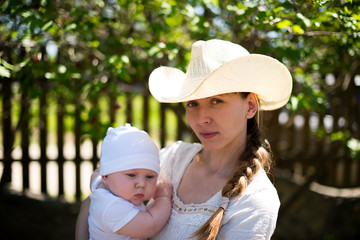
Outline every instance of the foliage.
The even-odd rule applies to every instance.
[[[293,111],[314,111],[325,115],[330,106],[328,96],[335,91],[346,91],[355,84],[351,81],[360,71],[360,6],[351,0],[332,1],[324,0],[303,1],[265,0],[252,1],[214,0],[190,0],[186,1],[162,0],[147,1],[135,0],[61,0],[48,1],[22,0],[7,0],[1,5],[0,28],[0,77],[2,82],[11,80],[19,82],[21,90],[28,88],[30,98],[36,98],[43,93],[39,83],[46,83],[53,97],[65,96],[66,104],[82,103],[84,129],[91,129],[93,117],[101,111],[95,106],[85,107],[85,102],[96,102],[99,97],[109,94],[119,95],[124,93],[126,84],[130,84],[145,92],[147,78],[152,69],[160,65],[173,65],[185,70],[189,57],[189,50],[194,40],[217,38],[225,39],[240,43],[252,52],[268,54],[284,62],[290,69],[294,78],[294,89],[292,98],[287,107]],[[103,136],[103,130],[112,123],[108,120],[96,123],[103,127],[98,137]],[[333,76],[334,82],[323,81],[328,76]],[[349,127],[350,136],[354,135],[355,130]],[[352,141],[353,137],[348,137],[346,141]]]

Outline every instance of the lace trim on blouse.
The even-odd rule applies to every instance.
[[[195,232],[197,228],[205,223],[214,212],[218,209],[217,206],[221,197],[221,192],[219,192],[206,202],[199,204],[185,204],[180,200],[176,194],[176,191],[174,191],[173,200],[172,206],[173,204],[172,212],[171,216],[169,220],[169,225],[180,226],[184,227],[185,225],[195,227],[189,232]]]
[[[173,210],[180,214],[195,214],[199,213],[211,216],[215,213],[218,208],[217,205],[219,204],[219,200],[221,196],[220,190],[218,193],[217,193],[207,201],[205,203],[197,204],[187,204],[183,203],[181,199],[177,196],[177,190],[178,189],[174,188],[173,201],[172,206],[173,204]]]
[[[173,201],[173,209],[179,213],[180,214],[195,214],[200,213],[205,214],[210,216],[214,214],[216,211],[218,209],[210,205],[200,204],[198,206],[196,205],[185,205],[180,201],[179,200],[174,198]]]

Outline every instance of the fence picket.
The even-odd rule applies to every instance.
[[[164,103],[161,103],[160,106],[160,146],[163,147],[165,146],[166,140],[166,122],[165,115],[166,107]]]
[[[74,161],[75,165],[75,197],[78,202],[81,198],[81,183],[80,185],[81,177],[81,173],[80,169],[81,165],[81,158],[80,154],[81,142],[81,117],[80,119],[81,105],[82,103],[80,97],[79,93],[75,105],[75,153],[75,157]]]
[[[40,84],[42,92],[40,98],[39,115],[39,119],[40,141],[40,155],[41,177],[41,192],[43,193],[47,193],[47,164],[48,160],[46,152],[47,144],[47,87],[46,80],[42,79]]]
[[[58,156],[57,160],[58,164],[58,195],[60,196],[64,196],[64,144],[64,98],[61,93],[60,95],[57,99],[57,136]]]
[[[28,121],[29,117],[29,110],[30,104],[28,94],[28,90],[27,86],[24,86],[23,91],[21,98],[21,108],[20,119],[22,119],[20,126],[21,132],[21,140],[22,160],[21,158],[22,163],[22,167],[23,183],[22,182],[23,187],[23,191],[29,189],[29,165],[30,161],[29,150],[29,138],[30,134]]]
[[[12,122],[11,113],[11,105],[12,93],[11,89],[12,79],[6,79],[2,79],[2,111],[3,117],[2,115],[3,146],[3,150],[4,154],[3,158],[3,172],[0,183],[0,188],[10,183],[12,178],[11,171],[11,167],[13,160],[11,155],[14,138],[14,134],[12,130],[11,120]]]

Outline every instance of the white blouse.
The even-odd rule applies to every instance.
[[[280,202],[276,190],[263,169],[261,169],[254,178],[245,190],[239,199],[231,198],[228,207],[225,212],[217,239],[225,240],[234,239],[242,240],[257,239],[270,239],[275,229]],[[170,146],[162,149],[160,153],[161,163],[161,177],[169,179],[172,183],[174,192],[173,197],[172,211],[169,221],[159,234],[151,239],[154,240],[183,240],[188,238],[203,225],[218,208],[221,197],[221,191],[202,204],[184,204],[177,195],[178,186],[187,167],[195,155],[202,149],[202,145],[197,143],[192,144],[179,141]]]

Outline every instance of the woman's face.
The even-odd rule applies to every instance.
[[[129,201],[130,202],[137,206],[143,202],[149,200],[154,195],[156,187],[157,177],[157,173],[151,170],[145,169],[129,169],[131,170],[126,170],[112,173],[102,177],[102,180],[109,190],[115,195]]]
[[[204,149],[213,150],[223,150],[230,149],[233,147],[237,148],[240,145],[245,143],[246,137],[247,119],[251,118],[256,114],[258,106],[255,95],[251,93],[245,98],[240,93],[229,93],[186,102],[186,117],[192,129],[203,145]]]

